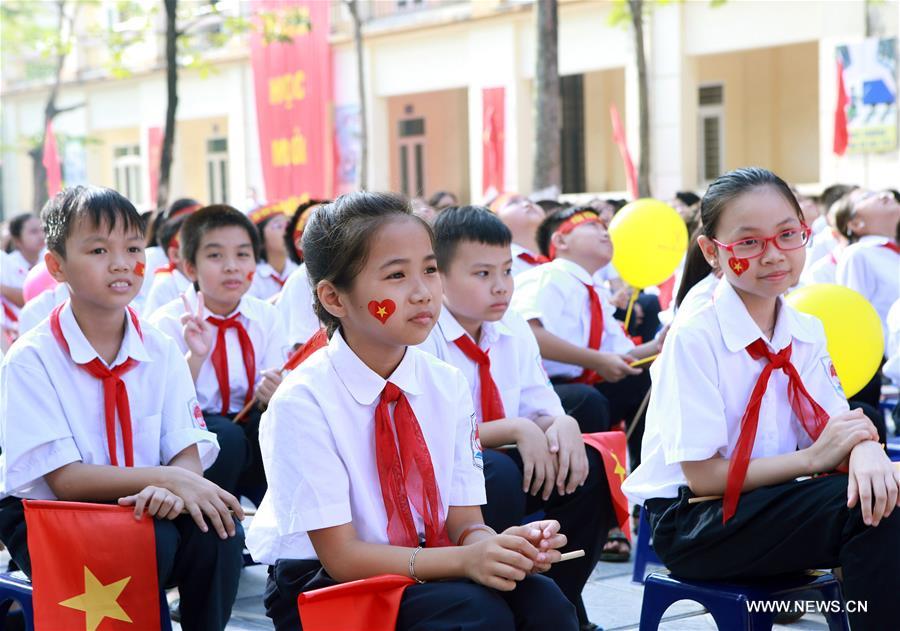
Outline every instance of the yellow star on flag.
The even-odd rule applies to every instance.
[[[377,310],[377,315],[380,317],[385,317],[387,316],[387,312],[386,308],[380,306]]]
[[[613,451],[610,451],[610,454],[615,461],[614,474],[620,477],[620,483],[624,480],[626,471]]]
[[[733,267],[733,269],[737,272],[741,271],[743,268],[742,264],[740,262],[736,262]]]
[[[127,584],[131,580],[130,576],[104,586],[85,564],[84,569],[85,591],[81,594],[60,602],[59,605],[69,608],[85,612],[85,631],[95,631],[105,618],[123,621],[131,623],[131,619],[119,604],[117,600]]]

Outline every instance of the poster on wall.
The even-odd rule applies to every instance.
[[[898,137],[897,72],[897,38],[869,38],[861,41],[838,46],[836,50],[836,60],[838,71],[838,102],[835,127],[835,153],[841,155],[844,151],[853,154],[890,152],[896,150]]]

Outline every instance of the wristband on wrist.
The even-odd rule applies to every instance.
[[[478,530],[482,530],[489,533],[493,535],[498,534],[493,529],[485,524],[474,524],[467,527],[460,535],[457,541],[457,545],[459,546],[463,545],[465,540],[469,535]]]

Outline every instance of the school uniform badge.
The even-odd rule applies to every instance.
[[[194,426],[200,429],[204,430],[208,429],[203,416],[202,411],[196,398],[192,398],[188,403],[189,412]]]
[[[473,464],[476,468],[483,470],[484,466],[482,448],[480,441],[478,430],[478,425],[476,415],[473,411],[470,417],[471,429],[470,440],[472,452]]]
[[[830,357],[821,357],[820,362],[824,370],[829,381],[836,392],[842,396],[845,396],[844,390],[836,370]]]

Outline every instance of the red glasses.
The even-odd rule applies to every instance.
[[[712,239],[716,245],[728,251],[735,257],[747,259],[759,257],[766,251],[769,241],[777,248],[783,251],[795,250],[805,246],[809,242],[811,231],[807,225],[801,224],[799,228],[789,228],[769,237],[750,237],[728,244]]]

